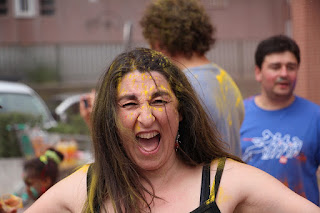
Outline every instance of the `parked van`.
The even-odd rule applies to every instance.
[[[13,112],[17,112],[21,113],[32,114],[36,116],[41,116],[43,123],[43,127],[47,129],[56,126],[57,124],[56,120],[53,117],[44,101],[41,98],[33,89],[25,84],[21,83],[5,81],[0,81],[0,113]]]

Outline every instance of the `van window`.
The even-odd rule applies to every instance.
[[[2,108],[1,112],[17,112],[29,114],[32,114],[36,116],[41,116],[44,122],[49,121],[49,117],[48,112],[43,104],[39,99],[37,96],[34,96],[27,94],[3,93],[0,93],[0,104]]]

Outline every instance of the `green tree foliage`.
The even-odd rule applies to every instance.
[[[30,126],[33,126],[40,123],[40,118],[38,118],[34,116],[29,114],[15,113],[0,113],[0,157],[21,157],[22,153],[20,147],[20,138],[18,137],[17,130],[18,126],[17,125],[26,124]]]
[[[48,132],[53,132],[65,134],[74,134],[89,135],[90,133],[90,132],[86,124],[80,115],[71,115],[73,116],[69,116],[68,122],[66,123],[59,122],[57,126],[52,128],[48,129]]]

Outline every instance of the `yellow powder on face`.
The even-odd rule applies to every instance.
[[[145,73],[142,73],[141,78],[142,82],[143,81],[147,78]]]
[[[152,111],[153,110],[161,112],[164,110],[160,107],[152,107]]]
[[[167,91],[167,88],[162,85],[160,85],[160,88],[164,90],[165,91]]]
[[[121,86],[121,80],[118,84],[117,89],[118,94],[121,94],[121,90],[120,92]]]
[[[160,85],[160,88],[165,91],[169,93],[168,94],[172,97],[176,97],[175,96],[171,90],[169,89],[168,89],[162,85]]]

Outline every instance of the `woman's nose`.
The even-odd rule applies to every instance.
[[[155,119],[155,118],[152,113],[152,108],[148,105],[143,105],[140,110],[140,112],[137,119],[140,124],[146,127],[151,126]]]

